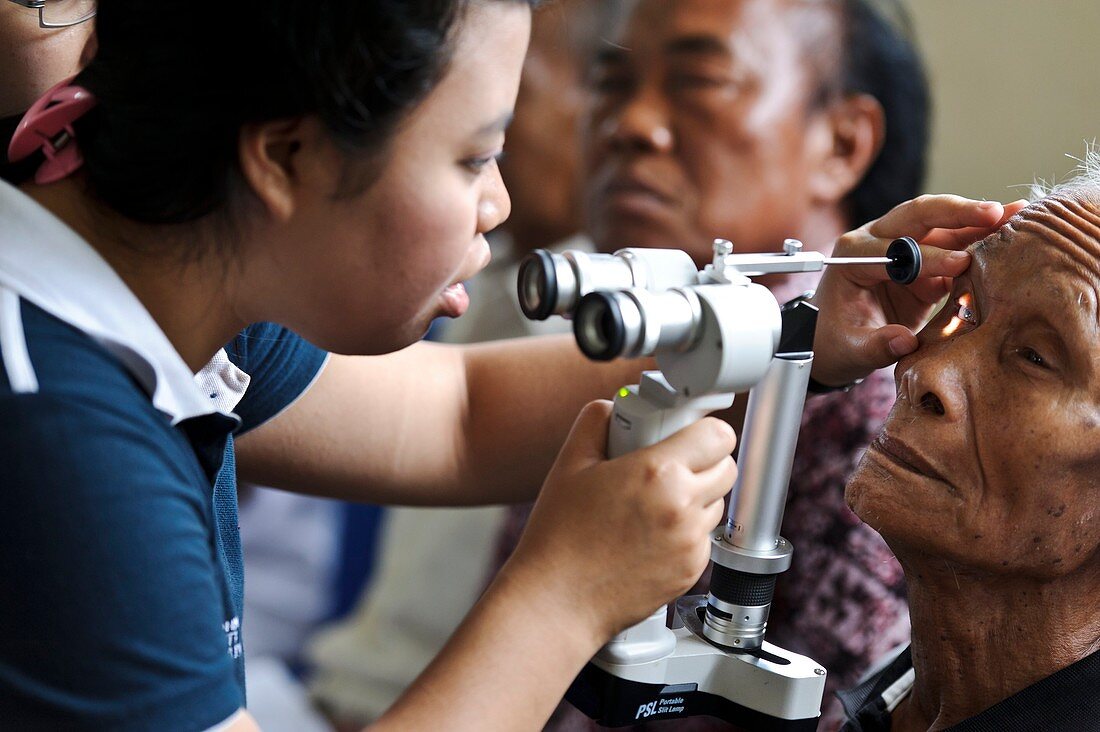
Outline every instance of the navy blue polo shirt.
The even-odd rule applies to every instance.
[[[90,246],[18,191],[0,183],[0,543],[0,689],[0,726],[18,729],[206,729],[232,718],[244,705],[243,573],[237,524],[233,437],[274,417],[307,389],[323,367],[326,354],[283,328],[268,323],[249,326],[197,375],[191,373],[144,308]]]

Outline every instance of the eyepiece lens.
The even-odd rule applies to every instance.
[[[521,307],[526,317],[536,320],[544,320],[551,316],[557,307],[558,291],[555,267],[553,257],[548,251],[539,249],[532,252],[523,262],[520,269],[518,281],[518,296]]]
[[[618,301],[611,292],[593,292],[581,299],[574,322],[574,332],[576,340],[583,353],[591,359],[603,361],[612,360],[623,354],[625,340],[625,329]]]

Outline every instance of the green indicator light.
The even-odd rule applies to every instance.
[[[619,390],[618,395],[619,397],[624,398],[628,397],[630,394],[629,388],[624,387]]]

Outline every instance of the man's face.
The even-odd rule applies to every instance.
[[[812,149],[823,141],[811,139],[812,115],[808,113],[808,96],[814,84],[787,0],[641,0],[598,54],[592,75],[593,100],[586,124],[586,178],[585,205],[589,231],[601,250],[612,251],[625,247],[670,247],[687,249],[698,261],[709,259],[711,242],[716,236],[731,239],[740,252],[771,251],[799,229],[810,199],[807,184]]]
[[[882,434],[869,449],[846,492],[853,509],[895,547],[940,556],[981,571],[1050,576],[1070,573],[1095,556],[1100,542],[1100,244],[1100,217],[1095,206],[1064,197],[1047,199],[1027,209],[1000,231],[972,248],[974,259],[968,274],[957,279],[947,306],[919,333],[920,348],[899,363],[896,373],[899,396]]]

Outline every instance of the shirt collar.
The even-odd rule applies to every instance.
[[[0,180],[0,285],[91,337],[114,355],[149,393],[154,407],[168,415],[174,424],[196,417],[220,412],[228,415],[242,397],[249,378],[233,365],[223,352],[195,376],[144,306],[95,249],[51,213],[17,189]],[[225,389],[213,388],[212,378]]]

